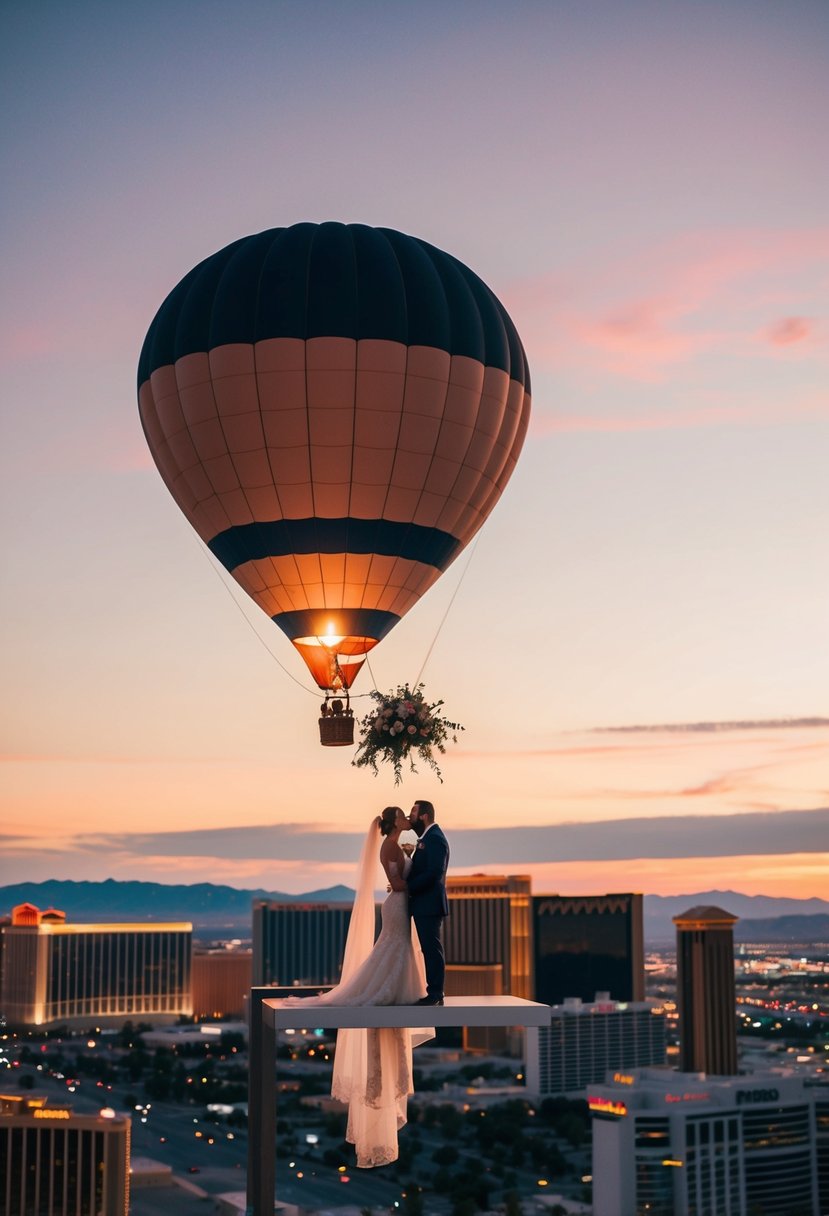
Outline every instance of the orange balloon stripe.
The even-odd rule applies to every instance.
[[[437,580],[441,572],[431,565],[372,554],[367,574],[355,581],[323,577],[323,564],[333,558],[343,570],[354,555],[311,554],[299,556],[296,562],[292,556],[262,559],[245,563],[234,570],[233,577],[267,614],[272,617],[284,612],[314,609],[361,608],[375,609],[401,616]],[[310,588],[319,588],[316,599],[310,595]]]

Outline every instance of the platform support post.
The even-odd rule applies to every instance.
[[[246,1216],[273,1216],[275,1189],[276,1095],[275,1079],[276,1065],[276,1030],[272,1019],[263,1016],[263,1001],[274,994],[272,988],[263,987],[250,989],[248,1136],[247,1195]]]

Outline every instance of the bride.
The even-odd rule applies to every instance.
[[[389,806],[371,823],[362,853],[355,899],[346,944],[340,982],[333,988],[308,1000],[321,1005],[408,1005],[416,1003],[426,991],[422,955],[413,943],[413,929],[409,917],[406,879],[411,863],[399,843],[400,833],[411,825],[400,807]],[[331,1095],[349,1106],[346,1139],[355,1145],[358,1168],[387,1165],[398,1157],[397,1132],[405,1124],[407,1097],[413,1092],[411,1049],[434,1036],[431,1029],[380,1028],[376,1029],[342,1029],[338,1032]],[[374,892],[379,845],[379,859],[391,889],[381,908],[381,932],[374,943],[375,916]],[[287,998],[287,1004],[302,998]]]

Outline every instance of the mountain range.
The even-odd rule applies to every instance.
[[[343,885],[296,894],[205,883],[185,885],[107,879],[101,882],[56,880],[0,886],[0,917],[17,905],[28,901],[43,909],[53,906],[65,911],[69,920],[76,923],[114,921],[192,921],[198,936],[228,937],[250,935],[252,901],[261,899],[297,903],[330,902],[352,902],[354,891]],[[644,934],[646,942],[655,944],[674,941],[675,931],[671,918],[697,905],[715,905],[739,917],[735,930],[736,942],[786,942],[808,944],[829,943],[829,902],[818,898],[799,899],[744,895],[738,892],[715,890],[676,896],[644,896]]]

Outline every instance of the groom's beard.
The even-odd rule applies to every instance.
[[[415,820],[415,822],[411,825],[412,829],[418,837],[422,836],[425,830],[425,826],[422,820]]]

